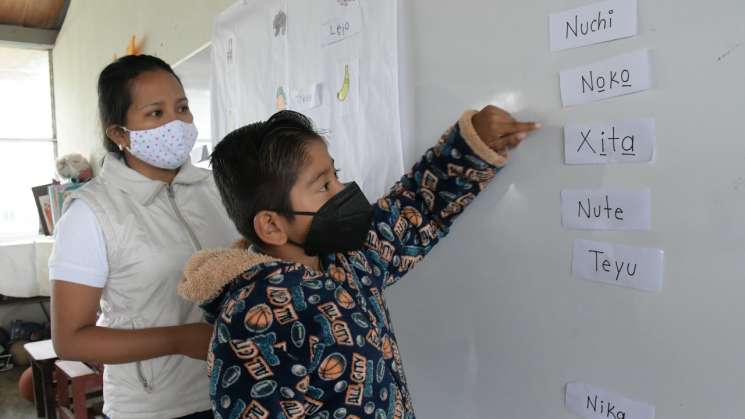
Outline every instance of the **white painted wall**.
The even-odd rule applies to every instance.
[[[66,19],[53,50],[54,91],[59,155],[75,152],[97,159],[103,151],[101,130],[98,122],[96,86],[98,75],[103,68],[112,61],[114,53],[120,57],[124,55],[131,35],[144,40],[143,53],[157,56],[172,64],[178,61],[209,41],[214,17],[231,4],[234,0],[126,0],[76,0],[71,3]]]
[[[76,0],[71,2],[66,19],[52,53],[55,106],[59,156],[76,151],[97,161],[103,153],[101,128],[98,121],[96,83],[100,71],[112,61],[114,53],[119,57],[124,55],[131,35],[135,34],[138,39],[144,39],[143,53],[159,56],[167,62],[173,64],[209,41],[214,16],[231,4],[234,0],[126,0]],[[0,307],[0,327],[8,328],[11,320],[18,319],[41,322],[46,320],[38,305]]]

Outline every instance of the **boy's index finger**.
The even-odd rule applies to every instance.
[[[522,132],[529,132],[541,128],[541,124],[534,122],[514,122],[510,123],[506,123],[500,124],[501,135],[510,135]]]

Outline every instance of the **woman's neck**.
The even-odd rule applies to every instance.
[[[172,170],[159,168],[146,163],[125,151],[124,158],[127,166],[148,178],[154,180],[161,181],[167,184],[171,184],[171,183],[178,173],[178,169]]]

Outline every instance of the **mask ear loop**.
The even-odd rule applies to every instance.
[[[281,214],[283,213],[287,215],[295,215],[312,216],[316,216],[317,212],[293,211],[285,211],[273,210],[276,212]],[[293,240],[288,237],[287,240],[288,243],[297,247],[301,249],[310,256],[316,256],[308,254],[307,250],[304,244],[297,242]]]
[[[120,144],[117,144],[118,148],[119,148],[120,152],[123,152],[126,148],[126,150],[131,152],[130,147],[126,147]],[[131,133],[131,130],[130,130],[125,127],[120,125],[118,128],[125,132],[129,134]],[[130,136],[130,140],[131,142],[131,138]]]
[[[122,159],[124,163],[127,167],[131,168],[131,167],[125,154],[124,155],[124,150],[128,150],[131,154],[131,150],[130,147],[126,147],[120,144],[117,144],[119,150],[122,154]],[[131,131],[125,127],[120,125],[118,128],[125,132],[129,134]],[[131,141],[131,136],[130,138],[130,143]]]
[[[317,212],[313,212],[295,211],[287,211],[284,213],[288,214],[293,215],[314,216],[317,215]]]

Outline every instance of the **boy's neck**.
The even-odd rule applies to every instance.
[[[310,256],[306,255],[303,249],[297,246],[288,243],[281,246],[268,246],[262,249],[268,255],[281,260],[285,260],[301,264],[317,271],[321,271],[320,260],[319,256]]]

